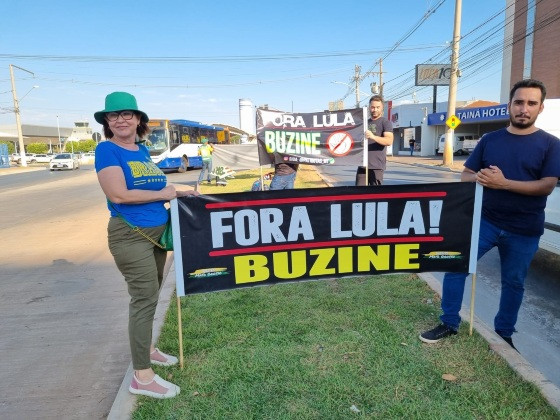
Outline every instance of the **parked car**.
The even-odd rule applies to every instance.
[[[25,161],[28,163],[36,163],[35,154],[26,154],[25,157]],[[17,164],[21,164],[22,162],[22,157],[18,155],[15,161]]]
[[[91,163],[94,161],[95,157],[95,152],[88,152],[81,155],[81,162],[84,163]]]
[[[52,158],[49,164],[49,169],[52,171],[57,170],[72,169],[70,170],[78,169],[80,164],[78,159],[76,155],[69,153],[62,153],[58,154]]]
[[[49,163],[51,160],[52,158],[53,157],[47,154],[36,154],[35,157],[35,161],[38,163]]]
[[[452,143],[453,149],[453,154],[457,155],[461,155],[470,153],[474,148],[477,144],[480,139],[477,135],[471,134],[455,133],[454,138]],[[445,133],[440,136],[438,148],[436,154],[444,154],[445,137]]]

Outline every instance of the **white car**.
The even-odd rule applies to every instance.
[[[90,163],[94,162],[95,158],[95,152],[87,152],[82,155],[80,160],[81,160],[82,163]]]
[[[28,164],[30,163],[34,163],[36,162],[34,154],[29,154],[29,153],[25,155],[25,160]],[[21,164],[22,162],[22,158],[19,154],[15,160],[15,161],[17,164]]]
[[[36,163],[49,163],[51,160],[52,158],[53,157],[47,154],[35,154],[34,158]]]
[[[79,168],[79,160],[76,155],[69,153],[63,153],[55,155],[50,161],[49,164],[49,168],[51,171],[58,170],[71,169],[71,170]]]

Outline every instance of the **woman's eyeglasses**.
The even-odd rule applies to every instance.
[[[124,110],[126,111],[114,112],[109,112],[105,114],[105,119],[106,117],[107,121],[112,122],[116,121],[119,117],[120,116],[125,120],[131,120],[135,114],[134,112],[129,110]]]

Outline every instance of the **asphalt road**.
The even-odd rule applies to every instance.
[[[515,345],[526,360],[552,382],[560,387],[560,256],[540,249],[531,265],[526,281],[526,290],[517,325],[518,332],[513,336]],[[494,318],[499,303],[500,287],[500,265],[498,252],[494,248],[478,262],[475,304],[475,313],[492,331]],[[388,163],[384,184],[391,184],[441,182],[452,182],[460,180],[460,173],[433,168],[402,163],[392,161]],[[320,171],[330,183],[336,186],[354,185],[355,169],[342,167],[321,167]],[[468,307],[470,303],[471,286],[469,277],[465,292],[463,303]],[[444,273],[432,273],[441,283]]]

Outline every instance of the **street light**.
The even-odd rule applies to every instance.
[[[33,90],[39,88],[39,86],[38,85],[34,85],[29,91],[20,98],[19,99],[20,104],[22,100]]]
[[[340,84],[344,85],[357,92],[357,104],[358,106],[360,101],[359,98],[359,94],[361,94],[367,97],[368,96],[370,96],[370,94],[362,92],[361,90],[356,90],[356,88],[352,85],[344,82],[336,81],[331,81],[331,83],[336,84]],[[356,107],[359,108],[359,106]]]

